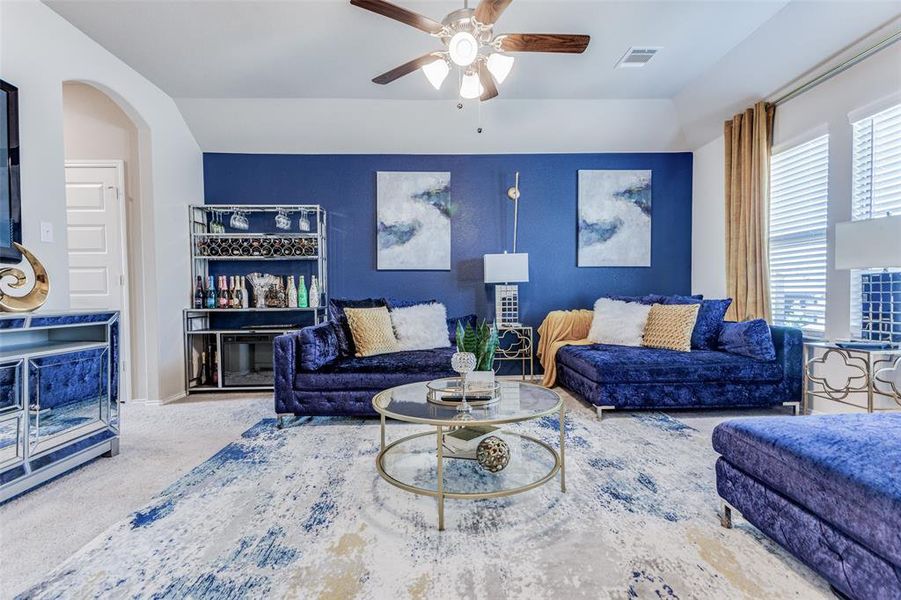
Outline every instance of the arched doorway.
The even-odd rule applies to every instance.
[[[142,163],[147,159],[141,145],[146,142],[146,131],[140,118],[121,100],[94,84],[74,81],[63,83],[63,103],[67,216],[67,239],[69,259],[70,305],[72,309],[94,310],[113,309],[121,311],[122,400],[148,398],[146,333],[143,328],[146,296],[143,243],[144,219],[142,214],[148,195],[142,194],[143,172]]]

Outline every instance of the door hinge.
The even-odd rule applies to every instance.
[[[125,284],[125,278],[124,274],[120,274],[119,278],[119,282],[120,286],[124,286]]]

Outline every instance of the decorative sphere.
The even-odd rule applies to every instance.
[[[510,456],[510,452],[508,444],[503,440],[496,436],[489,436],[480,442],[477,448],[476,455],[477,461],[481,467],[490,472],[496,473],[502,470],[509,464]]]
[[[474,370],[476,366],[476,358],[475,354],[466,352],[458,352],[453,354],[451,361],[452,370],[463,375]]]

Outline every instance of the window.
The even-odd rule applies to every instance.
[[[852,123],[853,132],[852,169],[852,220],[858,220],[884,217],[889,214],[896,215],[901,214],[901,103],[872,116]],[[863,318],[863,293],[879,293],[885,284],[877,280],[886,279],[894,283],[899,276],[880,276],[881,270],[851,271],[851,321],[853,334],[868,337],[867,332],[873,332],[873,320]],[[899,317],[896,313],[893,318],[896,322]],[[901,311],[901,307],[895,307],[897,311]]]
[[[769,250],[771,300],[774,324],[798,327],[807,333],[822,334],[825,329],[827,243],[828,165],[829,138],[825,135],[773,155],[771,160]]]

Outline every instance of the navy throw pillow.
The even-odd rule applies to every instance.
[[[315,372],[337,358],[339,353],[337,332],[340,328],[336,322],[329,321],[315,326],[302,328],[298,334],[298,360],[301,371]]]
[[[338,324],[338,328],[336,329],[339,355],[340,357],[354,356],[356,351],[348,321],[344,313],[344,308],[363,308],[386,307],[387,305],[384,298],[369,298],[367,299],[352,300],[342,299],[330,299],[329,304],[329,315],[331,320]]]
[[[608,295],[603,297],[616,301],[638,303],[647,305],[658,304],[672,305],[679,304],[694,304],[698,303],[703,299],[703,295],[682,296],[678,295],[646,294],[648,295],[640,296]]]
[[[729,322],[723,323],[718,339],[718,345],[721,350],[759,360],[770,361],[775,360],[776,354],[770,327],[764,319],[756,319],[750,321],[735,323]]]
[[[433,299],[427,300],[405,300],[393,298],[385,298],[386,305],[390,311],[399,308],[406,308],[408,307],[422,305],[438,303],[438,301]]]
[[[731,304],[732,298],[723,299],[703,300],[701,302],[691,340],[691,349],[708,350],[716,350],[720,332],[726,312]]]

